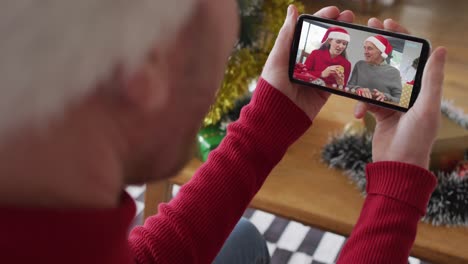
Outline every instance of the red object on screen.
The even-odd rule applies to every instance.
[[[309,72],[305,64],[299,63],[295,64],[294,73],[293,77],[299,80],[310,82],[319,78]]]

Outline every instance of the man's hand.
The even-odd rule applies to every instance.
[[[366,111],[372,112],[376,119],[377,123],[374,134],[372,152],[374,162],[381,161],[398,161],[417,165],[424,168],[428,168],[430,152],[437,133],[440,121],[440,107],[444,74],[444,68],[446,57],[446,49],[439,47],[433,52],[428,61],[423,75],[421,92],[412,108],[406,114],[384,108],[359,102],[356,107],[355,114],[356,118],[361,118],[365,115]],[[390,31],[409,33],[406,29],[391,19],[386,19],[384,23],[374,18],[369,20],[369,26],[379,28],[383,28]]]
[[[386,101],[386,95],[378,90],[376,89],[372,90],[374,91],[373,96],[375,99],[375,100],[383,102],[384,101]]]
[[[359,95],[364,97],[372,99],[372,94],[369,88],[360,88],[357,90]]]
[[[288,76],[289,61],[290,49],[298,16],[297,10],[292,4],[288,8],[288,14],[282,28],[279,33],[275,44],[268,58],[261,76],[269,83],[288,97],[313,120],[327,100],[330,95],[329,93],[313,88],[291,83]],[[326,7],[315,13],[316,16],[348,22],[353,22],[354,18],[354,14],[350,11],[345,11],[341,12],[337,7]]]

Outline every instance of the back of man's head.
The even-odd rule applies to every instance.
[[[92,92],[97,82],[106,78],[115,69],[116,65],[123,65],[127,72],[135,68],[152,44],[162,45],[171,38],[192,10],[194,0],[177,0],[165,1],[143,0],[137,1],[115,0],[52,0],[46,1],[24,0],[8,0],[1,3],[0,12],[0,140],[5,132],[32,122],[37,126],[51,118],[59,115],[67,105],[84,97]]]

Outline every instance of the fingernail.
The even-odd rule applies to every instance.
[[[287,9],[287,16],[291,16],[292,14],[292,5],[289,5]]]

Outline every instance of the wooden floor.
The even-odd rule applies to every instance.
[[[448,49],[448,59],[446,67],[446,71],[444,87],[444,98],[453,100],[456,106],[468,111],[468,0],[449,0],[445,1],[437,0],[394,0],[395,4],[388,6],[384,6],[381,4],[362,6],[359,1],[341,0],[319,1],[303,0],[307,13],[312,13],[324,6],[335,5],[342,9],[350,9],[354,11],[356,15],[356,19],[355,23],[365,24],[370,17],[376,17],[380,19],[392,18],[398,21],[409,29],[411,33],[417,36],[429,39],[433,47],[444,46]],[[349,104],[355,104],[350,99]]]

